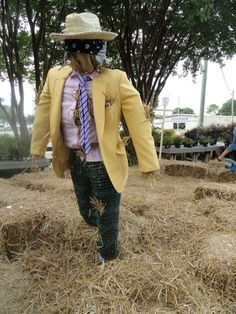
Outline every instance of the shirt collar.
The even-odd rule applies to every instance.
[[[88,77],[92,80],[99,76],[100,74],[99,72],[95,71],[91,73],[86,75]],[[75,78],[73,77],[79,76],[78,71],[77,73],[74,69],[70,75],[70,78]]]

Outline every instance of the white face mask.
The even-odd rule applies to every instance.
[[[106,64],[106,56],[107,46],[107,42],[104,42],[103,48],[101,49],[97,55],[95,55],[95,60],[100,64],[98,65],[102,65]]]

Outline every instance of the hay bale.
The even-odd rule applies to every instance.
[[[206,178],[207,174],[207,170],[205,167],[195,166],[194,164],[192,165],[177,164],[174,164],[170,165],[166,165],[165,168],[165,173],[171,176],[191,177],[202,179]]]
[[[2,225],[1,234],[1,244],[6,255],[10,260],[16,257],[26,249],[38,249],[43,246],[47,248],[59,250],[63,247],[69,250],[82,250],[86,251],[87,247],[95,247],[96,235],[91,236],[91,232],[96,234],[97,230],[87,230],[85,224],[81,223],[81,218],[78,216],[69,218],[60,214],[56,213],[53,215],[47,212],[42,212],[36,213],[29,211],[30,212],[20,214],[20,217],[13,217],[12,221],[6,223]],[[83,236],[88,233],[87,238],[90,240],[85,243]],[[81,237],[82,241],[78,241]],[[95,243],[90,244],[91,242]]]
[[[12,283],[17,290],[23,292],[19,297],[17,309],[19,313],[158,313],[225,313],[228,309],[229,300],[221,297],[196,277],[195,263],[199,257],[199,246],[208,234],[226,226],[218,219],[215,224],[213,219],[199,214],[198,210],[201,204],[212,203],[213,208],[220,208],[213,199],[193,202],[192,195],[195,187],[199,185],[198,181],[191,178],[171,177],[164,175],[160,177],[156,185],[151,186],[142,180],[137,168],[131,170],[128,186],[123,194],[120,221],[120,230],[121,258],[100,266],[97,262],[97,229],[83,224],[77,211],[70,208],[77,208],[76,200],[71,196],[69,180],[50,179],[47,173],[33,174],[25,174],[10,180],[12,186],[5,186],[3,201],[7,204],[10,198],[12,208],[0,222],[5,228],[10,224],[14,225],[25,234],[24,220],[32,220],[32,216],[37,214],[32,210],[48,209],[40,213],[45,216],[33,237],[25,236],[25,242],[19,237],[11,240],[10,227],[4,242],[19,244],[17,258],[7,262],[7,266],[20,265],[20,275]],[[42,193],[36,189],[24,191],[27,183],[34,184],[33,179],[38,187],[43,186],[48,188]],[[10,301],[6,313],[16,313]],[[12,247],[8,246],[10,254],[14,254]],[[6,272],[0,264],[0,273]],[[32,227],[29,223],[27,227],[32,233]],[[28,279],[28,283],[22,284],[24,278]],[[187,164],[194,166],[193,162]],[[21,227],[16,224],[21,222]]]
[[[222,208],[222,209],[215,212],[214,215],[217,221],[225,221],[227,226],[227,230],[236,230],[236,213],[234,203],[232,207],[231,205],[231,209],[228,205],[226,211],[225,208]]]
[[[22,267],[18,263],[14,263],[10,264],[6,262],[7,261],[0,257],[0,271],[1,275],[0,286],[0,313],[20,313],[19,308],[19,303],[24,297],[25,291],[31,288],[29,285],[29,281],[26,274],[22,272]],[[21,289],[15,286],[16,281],[21,283]]]
[[[236,172],[229,171],[225,170],[225,171],[220,172],[217,177],[217,182],[236,182]]]
[[[221,293],[228,297],[236,297],[236,280],[235,276],[236,270],[236,234],[230,233],[215,233],[205,238],[205,242],[201,251],[199,263],[198,268],[198,274],[204,281],[206,285],[212,289],[216,290]]]
[[[194,199],[198,200],[201,199],[208,197],[214,197],[228,201],[235,201],[236,199],[236,192],[232,190],[219,188],[211,188],[204,186],[199,186],[195,189],[194,194]]]
[[[4,246],[5,252],[9,259],[13,258],[15,256],[23,250],[35,240],[40,231],[42,225],[45,219],[45,215],[41,213],[31,213],[30,215],[18,217],[15,221],[12,221],[3,225],[1,229],[2,245]]]
[[[74,191],[73,187],[72,182],[68,177],[62,179],[58,179],[55,175],[55,174],[50,171],[48,172],[38,172],[33,174],[31,173],[25,173],[19,174],[13,177],[9,180],[14,186],[23,188],[27,190],[43,192],[60,192],[58,193],[72,192]]]

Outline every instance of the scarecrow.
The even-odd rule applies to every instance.
[[[138,92],[132,85],[123,71],[106,68],[106,53],[107,43],[117,37],[116,33],[105,31],[101,29],[98,17],[92,13],[85,12],[80,14],[74,13],[66,17],[65,28],[62,34],[53,33],[49,36],[55,41],[63,42],[66,63],[62,66],[57,66],[49,70],[45,84],[36,107],[35,119],[33,128],[31,148],[32,159],[44,156],[48,142],[50,137],[52,145],[52,165],[57,177],[63,177],[65,172],[69,167],[80,213],[87,224],[98,228],[99,232],[98,247],[98,258],[101,262],[118,258],[119,252],[118,240],[119,226],[119,214],[121,193],[125,186],[128,174],[128,164],[125,146],[119,134],[120,119],[123,114],[137,154],[140,171],[148,176],[154,176],[159,168],[157,156],[151,132],[151,127]]]

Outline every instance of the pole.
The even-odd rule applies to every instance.
[[[166,110],[166,104],[164,104],[164,107],[162,119],[162,125],[161,132],[160,145],[159,156],[159,160],[161,160],[162,154],[162,148],[163,140],[164,126],[164,122]]]
[[[179,112],[180,106],[180,98],[178,95],[178,118],[177,129],[178,132],[179,128],[179,114],[180,110]]]
[[[162,154],[162,147],[163,141],[164,125],[165,115],[166,111],[166,107],[169,101],[169,98],[167,97],[163,97],[162,101],[164,109],[163,108],[162,124],[161,132],[160,145],[159,156],[159,160],[161,160]]]
[[[234,118],[234,90],[232,90],[232,94],[231,105],[231,111],[232,125],[234,121],[233,122]]]
[[[206,60],[204,60],[204,64],[203,75],[202,82],[201,97],[200,110],[199,121],[199,125],[200,127],[203,126],[204,116],[205,98],[206,87],[207,75],[208,61]]]

